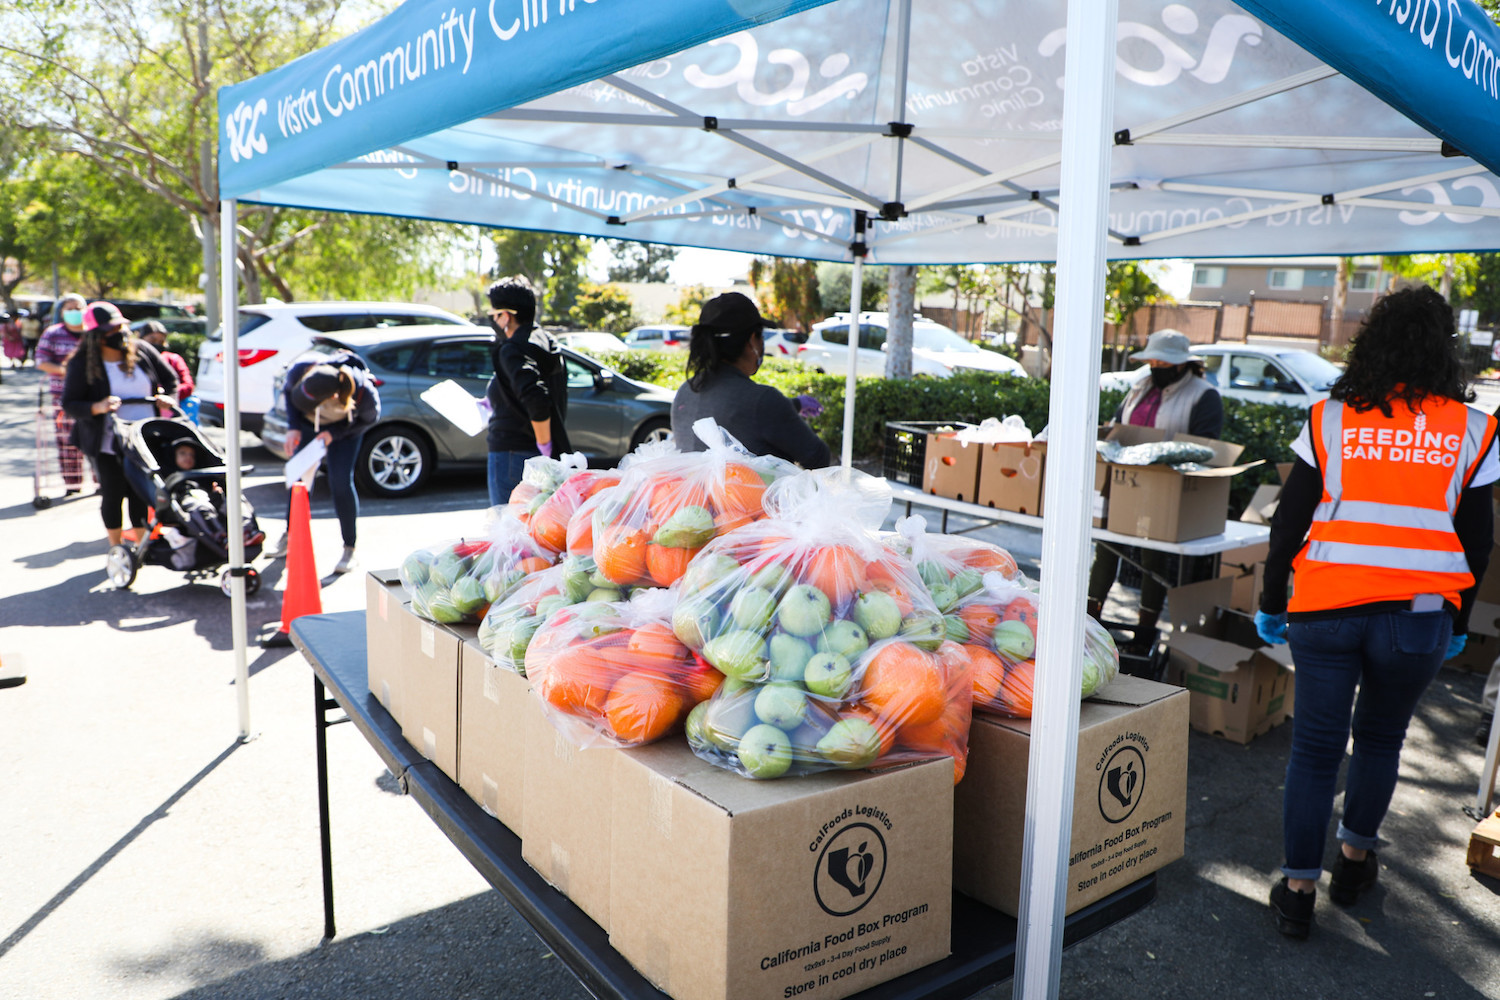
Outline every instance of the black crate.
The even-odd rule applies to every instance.
[[[956,430],[970,425],[960,421],[914,421],[900,422],[890,421],[885,424],[885,435],[883,465],[883,474],[888,480],[913,486],[921,490],[923,483],[926,446],[928,434],[933,431],[946,428]]]

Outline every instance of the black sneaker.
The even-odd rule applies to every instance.
[[[1364,860],[1360,861],[1349,860],[1340,849],[1331,870],[1330,881],[1330,898],[1340,906],[1348,906],[1355,903],[1360,892],[1370,889],[1376,884],[1379,868],[1375,851],[1368,851]]]
[[[1474,735],[1475,742],[1481,747],[1487,748],[1490,733],[1493,723],[1493,712],[1487,712],[1482,714]]]
[[[1313,921],[1316,891],[1304,893],[1292,890],[1288,887],[1287,880],[1284,876],[1272,889],[1270,895],[1270,904],[1275,914],[1277,930],[1283,935],[1295,939],[1304,940],[1308,937]]]

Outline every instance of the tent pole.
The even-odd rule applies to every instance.
[[[865,239],[867,217],[865,212],[857,210],[854,214],[854,238],[850,248],[853,256],[853,269],[850,298],[850,320],[847,342],[847,370],[841,456],[841,465],[847,471],[852,470],[852,459],[859,342],[860,316],[862,305],[862,270],[864,257],[867,250]]]
[[[1069,871],[1083,650],[1085,586],[1089,566],[1098,400],[1097,383],[1101,354],[1118,0],[1068,0],[1058,235],[1055,347],[1049,426],[1037,662],[1047,667],[1037,671],[1028,774],[1014,996],[1026,1000],[1057,997]]]
[[[221,203],[221,310],[223,330],[225,425],[227,452],[227,506],[229,521],[232,638],[235,661],[239,732],[241,742],[251,739],[247,654],[245,555],[243,532],[239,530],[242,505],[239,384],[237,313],[237,202],[225,199]]]

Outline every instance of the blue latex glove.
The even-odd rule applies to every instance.
[[[1467,633],[1453,635],[1449,641],[1444,659],[1451,660],[1462,652],[1465,647],[1467,638]]]
[[[539,452],[544,456],[549,458],[553,457],[553,443],[549,441],[547,442],[542,442],[537,445]]]
[[[1261,639],[1268,644],[1273,645],[1286,644],[1286,638],[1288,619],[1285,613],[1273,615],[1257,610],[1254,621],[1257,632]]]
[[[813,418],[822,414],[823,406],[818,400],[810,395],[804,394],[796,397],[794,401],[799,406],[799,414],[804,418]]]

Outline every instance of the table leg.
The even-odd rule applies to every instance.
[[[319,813],[324,917],[324,940],[332,939],[336,934],[334,912],[329,803],[326,732],[331,724],[327,718],[328,708],[336,706],[336,702],[325,697],[325,689],[320,679],[314,674],[316,763]]]

